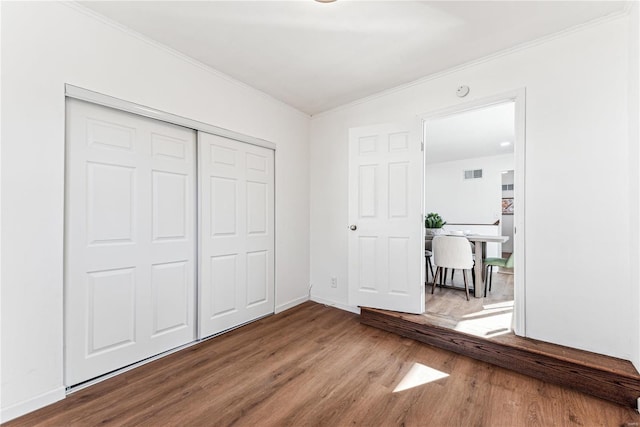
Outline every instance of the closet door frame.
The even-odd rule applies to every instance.
[[[270,149],[276,151],[276,144],[269,141],[243,134],[219,127],[166,112],[127,101],[116,98],[69,84],[65,84],[65,96],[71,98],[87,101],[96,104],[113,108],[119,110],[185,127],[195,130],[216,135],[254,145]]]
[[[236,132],[223,128],[156,109],[69,84],[65,84],[65,98],[80,100],[149,118],[184,127],[197,131],[215,135],[256,146],[273,150],[274,155],[273,172],[274,187],[273,192],[273,234],[274,238],[273,255],[273,278],[274,284],[272,296],[275,314],[275,303],[277,296],[277,274],[276,265],[277,257],[275,243],[275,239],[277,235],[275,200],[276,200],[275,178],[275,169],[277,162],[277,147],[275,143],[265,140]],[[196,284],[195,288],[196,306],[196,339],[192,342],[133,364],[83,384],[79,388],[83,388],[133,368],[150,362],[164,356],[202,341],[199,337],[201,332],[199,323],[199,270],[200,254],[201,250],[198,237],[196,240]],[[196,230],[199,234],[200,208],[200,199],[198,196],[196,206],[197,211]],[[200,192],[199,175],[200,171],[196,170],[196,193]],[[196,135],[196,157],[198,151],[199,139]],[[70,389],[67,384],[67,392],[75,391]]]

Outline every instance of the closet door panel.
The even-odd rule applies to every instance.
[[[67,139],[65,221],[65,384],[71,386],[189,342],[195,339],[195,234],[196,194],[195,131],[70,98],[67,102]]]
[[[199,131],[198,135],[199,153],[199,172],[201,213],[199,294],[199,338],[207,337],[274,312],[274,230],[273,226],[274,198],[274,151]]]

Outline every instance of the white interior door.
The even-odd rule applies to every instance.
[[[194,340],[195,336],[195,183],[195,131],[85,102],[69,99],[67,103],[67,131],[65,243],[65,383],[71,386]]]
[[[274,312],[274,154],[272,150],[205,133],[198,132],[198,144],[200,195],[200,252],[199,297],[199,338],[206,337]]]
[[[423,271],[424,255],[423,183],[423,153],[421,148],[420,123],[416,122],[409,125],[391,124],[349,129],[349,281],[349,304],[353,306],[364,306],[411,313],[423,313],[425,308]]]

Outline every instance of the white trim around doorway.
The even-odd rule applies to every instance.
[[[424,113],[418,115],[424,122],[450,115],[506,102],[514,102],[515,138],[514,145],[515,167],[515,177],[514,196],[518,202],[518,209],[514,214],[514,232],[516,236],[514,240],[515,261],[518,270],[514,277],[514,306],[513,329],[516,335],[526,337],[526,290],[525,286],[526,268],[525,243],[526,234],[525,221],[525,186],[526,182],[525,141],[526,117],[525,112],[526,88],[520,88],[491,96]]]

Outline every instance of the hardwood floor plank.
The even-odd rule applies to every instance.
[[[64,400],[5,424],[9,426],[315,426],[451,426],[620,425],[640,422],[640,416],[630,409],[500,368],[361,324],[357,315],[314,303],[308,302],[285,312],[261,320],[191,347],[71,394]],[[414,380],[413,386],[402,390],[396,389],[403,380]],[[440,371],[444,377],[429,381],[430,369]]]
[[[581,391],[623,405],[635,408],[637,398],[640,394],[640,374],[626,371],[610,369],[607,364],[600,366],[597,362],[585,363],[591,354],[584,351],[580,358],[569,358],[565,353],[575,353],[580,351],[574,350],[557,355],[552,352],[532,351],[532,348],[539,348],[530,339],[515,337],[506,342],[496,339],[487,339],[464,333],[455,330],[426,323],[414,323],[410,315],[382,310],[362,308],[360,322],[451,351],[537,378]],[[617,359],[598,355],[597,361],[608,359],[610,365],[623,362]],[[525,341],[528,345],[518,345]],[[546,345],[539,347],[550,348]]]

